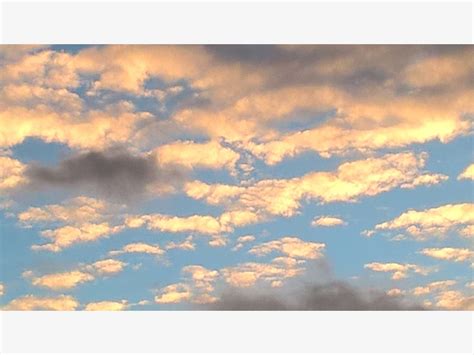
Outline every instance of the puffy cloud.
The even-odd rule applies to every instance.
[[[193,238],[192,236],[188,236],[184,241],[180,242],[176,242],[172,241],[166,244],[166,247],[165,247],[167,250],[172,249],[191,250],[195,250],[195,243],[193,242]]]
[[[240,155],[232,149],[222,146],[219,142],[211,141],[204,143],[197,143],[190,141],[179,141],[163,145],[154,150],[158,164],[163,165],[178,165],[190,169],[197,168],[220,169],[227,169],[230,171],[234,171],[237,162],[240,158]]]
[[[426,153],[418,154],[403,152],[405,153],[389,154],[376,158],[371,158],[344,163],[332,172],[312,172],[302,176],[290,179],[261,180],[249,186],[211,185],[200,182],[187,183],[184,188],[188,196],[197,199],[202,199],[211,204],[223,204],[230,210],[222,215],[221,220],[225,218],[232,221],[236,226],[258,222],[265,216],[274,215],[289,217],[294,215],[300,207],[300,200],[315,199],[323,203],[327,203],[339,201],[353,202],[365,196],[374,196],[412,182],[424,174],[421,170],[427,157]],[[246,218],[241,217],[238,223],[230,218],[231,213],[243,214]],[[364,174],[359,173],[364,170]]]
[[[440,293],[436,298],[436,306],[446,309],[453,310],[474,310],[474,296],[470,295],[466,295],[459,291],[455,291],[451,290],[452,291],[445,291]]]
[[[163,232],[176,233],[195,233],[210,236],[209,245],[216,247],[227,245],[227,238],[221,234],[233,231],[233,226],[229,225],[228,221],[223,222],[221,219],[211,216],[205,215],[194,215],[183,217],[173,216],[161,214],[154,214],[152,215],[128,216],[125,221],[125,226],[131,228],[139,228],[145,226],[150,230],[158,230]]]
[[[40,287],[47,288],[54,290],[71,289],[82,283],[88,282],[94,280],[94,276],[88,273],[77,270],[72,271],[60,273],[50,274],[38,277],[32,277],[31,281],[32,285]],[[28,272],[23,274],[28,277],[29,273]]]
[[[54,297],[40,297],[32,295],[25,295],[27,296],[22,296],[11,301],[4,309],[7,310],[28,311],[35,310],[67,311],[72,311],[78,308],[79,304],[75,298],[71,296],[65,295],[61,295]]]
[[[42,207],[32,207],[18,214],[18,220],[24,224],[27,224],[45,222],[63,222],[73,224],[75,223],[80,224],[90,222],[95,222],[103,219],[104,215],[109,213],[113,207],[104,201],[84,196],[80,196],[69,200],[62,204],[47,205]]]
[[[100,260],[91,264],[83,266],[75,270],[64,272],[42,275],[44,276],[36,276],[34,272],[30,270],[26,271],[22,274],[23,278],[30,279],[32,285],[39,287],[48,288],[54,290],[72,289],[83,283],[93,281],[99,276],[105,276],[117,274],[122,271],[127,264],[118,260],[110,259],[106,259],[104,260]]]
[[[155,298],[155,302],[159,304],[178,303],[190,300],[192,295],[190,286],[182,283],[178,283],[176,284],[172,284],[165,287],[161,289],[159,294]]]
[[[268,283],[273,287],[280,287],[286,279],[295,277],[301,275],[305,270],[296,259],[290,258],[279,257],[274,259],[269,264],[250,262],[242,263],[235,266],[223,268],[220,271],[225,281],[230,285],[234,287],[250,287],[261,281]]]
[[[4,295],[5,291],[5,287],[1,282],[0,284],[0,297]]]
[[[420,211],[412,210],[405,212],[395,219],[379,224],[375,226],[375,231],[390,230],[403,230],[412,237],[418,240],[424,240],[432,236],[445,237],[448,232],[468,233],[474,223],[474,204],[468,203],[462,203],[458,204],[450,204],[424,210]],[[461,229],[467,227],[469,229]]]
[[[113,226],[107,221],[114,219],[123,206],[110,204],[100,200],[83,196],[79,196],[60,204],[48,205],[41,207],[32,207],[18,214],[18,218],[22,225],[41,224],[39,225],[50,224],[57,228],[43,230],[40,235],[52,241],[45,244],[32,246],[32,250],[46,250],[54,252],[58,252],[73,245],[80,243],[92,242],[102,238],[106,238],[113,234],[120,232],[123,228],[122,226]],[[64,225],[56,227],[58,222]]]
[[[52,240],[52,242],[40,245],[33,245],[32,250],[46,250],[54,252],[58,252],[75,244],[95,241],[102,238],[107,238],[111,235],[119,232],[123,229],[119,226],[113,227],[106,223],[93,224],[91,223],[87,223],[77,227],[69,226],[62,227],[52,230],[46,230],[40,233],[44,237]]]
[[[208,269],[200,265],[190,265],[183,267],[182,272],[185,276],[185,282],[169,285],[161,289],[155,299],[155,303],[175,303],[188,302],[198,304],[203,304],[215,302],[218,299],[212,295],[214,288],[214,284],[219,277],[220,276],[219,271]]]
[[[162,249],[161,249],[159,245],[154,245],[143,243],[139,242],[141,243],[131,243],[124,246],[119,250],[109,252],[110,255],[117,255],[125,253],[141,253],[154,255],[159,256],[163,255],[166,252]]]
[[[347,223],[343,220],[341,218],[329,216],[321,216],[319,217],[315,217],[313,221],[312,220],[311,225],[315,227],[318,226],[324,226],[328,227],[331,226],[346,225]]]
[[[461,262],[468,261],[474,257],[474,253],[470,250],[466,248],[457,248],[446,247],[442,248],[427,248],[423,249],[420,253],[427,256],[434,258],[448,261]]]
[[[443,290],[445,290],[450,287],[456,284],[456,280],[444,280],[442,281],[438,281],[432,282],[424,286],[420,286],[415,288],[411,291],[413,294],[417,296],[424,295]]]
[[[130,228],[138,228],[145,224],[148,229],[174,233],[187,232],[192,232],[211,235],[232,231],[231,229],[221,224],[217,218],[211,216],[201,215],[195,215],[184,217],[180,217],[161,214],[152,214],[154,215],[130,216],[126,219],[125,224]]]
[[[28,180],[24,173],[26,168],[24,164],[17,160],[7,156],[0,156],[0,167],[1,165],[0,174],[0,191],[5,192],[16,188],[25,184]]]
[[[119,260],[111,259],[103,259],[105,260],[100,260],[88,266],[87,265],[87,269],[91,269],[92,270],[100,275],[109,275],[118,273],[122,271],[123,269],[127,264]]]
[[[33,108],[14,106],[7,106],[0,111],[0,146],[9,147],[22,143],[28,137],[35,137],[43,140],[48,143],[53,142],[64,143],[73,148],[102,150],[115,144],[130,141],[138,124],[149,118],[149,114],[145,113],[134,112],[130,104],[122,103],[111,107],[107,107],[103,110],[89,110],[79,119],[77,118],[78,112],[72,109],[66,113],[62,112],[57,112],[51,107],[40,106]]]
[[[184,274],[189,274],[194,288],[197,289],[201,293],[208,293],[214,291],[214,287],[213,284],[219,276],[219,272],[216,270],[210,270],[200,265],[187,265],[182,270]]]
[[[344,92],[325,88],[325,92],[321,95],[320,90],[307,87],[296,93],[289,90],[284,94],[298,97],[296,108],[300,105],[303,98],[309,97],[313,91],[318,98],[312,100],[313,106],[323,112],[337,110],[337,114],[331,120],[304,131],[293,132],[262,143],[249,143],[245,146],[258,157],[264,159],[267,164],[275,164],[287,157],[291,157],[308,150],[313,150],[325,157],[335,154],[343,154],[354,150],[363,152],[387,148],[398,148],[407,146],[414,143],[424,143],[435,139],[446,142],[461,134],[467,134],[471,128],[467,119],[463,118],[463,112],[473,112],[472,99],[472,92],[467,91],[455,96],[445,95],[439,101],[406,97],[398,97],[394,95],[382,96],[375,94],[370,98],[353,97]]]
[[[417,265],[412,264],[388,263],[373,262],[373,263],[364,264],[364,268],[366,268],[376,272],[387,272],[392,273],[392,279],[397,280],[402,279],[407,277],[409,273],[413,272],[414,273],[418,273],[423,275],[427,275],[429,273],[429,269],[421,267]]]
[[[322,252],[325,247],[324,243],[307,242],[296,237],[284,237],[280,239],[271,241],[258,245],[257,245],[250,249],[249,253],[260,256],[268,254],[274,251],[277,251],[291,258],[308,259],[316,259],[322,257]]]
[[[406,183],[401,185],[401,188],[412,189],[418,186],[429,186],[438,184],[444,181],[448,180],[448,176],[441,174],[424,174],[415,178],[412,182]]]
[[[201,105],[181,105],[172,119],[180,126],[216,139],[222,137],[229,141],[242,141],[259,140],[254,146],[244,145],[269,162],[274,162],[307,149],[313,149],[322,154],[333,154],[353,149],[360,150],[405,146],[414,143],[438,139],[444,142],[469,131],[469,124],[462,114],[472,112],[472,93],[469,89],[469,76],[459,72],[470,70],[471,48],[463,47],[449,50],[441,47],[418,47],[414,48],[381,46],[361,47],[329,47],[267,46],[263,47],[165,46],[103,46],[84,49],[75,54],[39,49],[28,53],[20,49],[2,67],[2,86],[26,83],[32,87],[57,90],[74,88],[85,82],[90,89],[86,92],[89,97],[100,97],[107,91],[120,92],[139,97],[154,95],[153,90],[146,87],[147,80],[158,77],[169,87],[174,87],[179,80],[187,82],[202,101]],[[28,123],[16,134],[4,134],[7,144],[16,144],[27,136],[36,136],[49,141],[61,141],[72,146],[86,146],[90,148],[133,139],[137,130],[147,131],[141,125],[148,115],[132,112],[141,118],[121,121],[112,119],[94,121],[89,108],[82,109],[81,120],[74,119],[78,115],[58,116],[56,110],[39,105],[32,108],[19,103],[8,106],[6,117],[19,117],[11,111],[26,113],[34,108],[34,116],[44,116],[41,120],[28,119]],[[301,112],[330,113],[330,121],[318,123],[308,131],[280,134],[272,127],[273,123],[305,115]],[[9,133],[14,133],[11,124],[1,126]],[[437,81],[428,85],[421,78],[432,79],[436,77]],[[432,87],[429,95],[419,88]],[[102,130],[86,130],[94,125]]]
[[[458,177],[458,180],[465,179],[474,180],[474,164],[470,164]]]
[[[128,307],[128,302],[125,300],[123,300],[119,302],[115,301],[108,301],[92,302],[87,304],[84,309],[86,311],[122,311],[127,309]]]

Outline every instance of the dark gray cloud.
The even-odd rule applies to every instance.
[[[42,188],[46,187],[63,188],[79,188],[94,189],[96,193],[121,199],[129,199],[138,197],[144,193],[147,187],[151,185],[164,189],[171,186],[175,186],[183,181],[184,173],[176,167],[164,168],[158,166],[153,156],[136,156],[124,151],[110,151],[106,152],[93,152],[83,153],[63,160],[56,166],[52,167],[33,164],[28,167],[26,174],[30,181],[32,186]]]
[[[336,311],[340,310],[353,311],[376,310],[423,310],[422,306],[411,303],[401,297],[395,297],[389,296],[381,291],[358,289],[344,282],[336,281],[322,284],[306,285],[299,288],[289,293],[269,289],[264,291],[255,289],[244,290],[238,289],[226,289],[221,295],[216,303],[208,305],[210,310],[318,310]]]
[[[313,261],[308,263],[306,273],[292,280],[288,280],[282,288],[263,287],[260,285],[248,288],[240,288],[228,287],[223,290],[215,303],[202,306],[210,310],[243,310],[268,311],[287,310],[294,311],[298,310],[305,311],[315,310],[328,311],[336,311],[340,310],[353,311],[376,310],[420,310],[425,309],[420,305],[416,304],[402,296],[389,296],[383,291],[367,287],[359,280],[360,286],[355,286],[347,282],[341,281],[336,279],[331,266],[327,260],[322,259]]]

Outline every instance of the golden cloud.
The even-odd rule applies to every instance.
[[[446,247],[442,248],[426,248],[421,251],[421,254],[434,258],[448,261],[461,262],[468,261],[474,257],[474,252],[466,248],[457,248]]]
[[[13,300],[4,307],[4,310],[28,311],[35,310],[67,311],[72,311],[78,308],[79,304],[74,297],[65,295],[61,295],[54,297],[40,297],[32,295],[25,295],[27,296],[22,296]]]
[[[84,309],[86,311],[122,311],[127,309],[128,308],[128,304],[126,300],[123,300],[119,302],[115,301],[108,301],[92,302],[87,304]]]
[[[324,243],[307,242],[296,237],[284,237],[282,238],[257,245],[250,249],[249,253],[260,256],[268,254],[274,251],[277,251],[289,257],[299,259],[317,259],[323,256],[322,252],[325,247]]]
[[[405,212],[395,219],[379,224],[375,226],[375,231],[392,230],[403,230],[412,237],[418,240],[424,240],[432,236],[445,237],[448,232],[455,232],[465,234],[470,232],[474,221],[474,204],[468,203],[462,203],[458,204],[450,204],[424,210],[420,211],[412,210]]]
[[[312,226],[323,226],[328,227],[333,226],[344,225],[348,224],[345,221],[340,218],[331,216],[321,216],[319,217],[315,217],[313,221],[311,223]]]
[[[414,264],[387,263],[372,262],[374,263],[369,263],[364,265],[364,268],[366,268],[376,272],[387,272],[392,273],[392,280],[399,280],[407,277],[409,272],[418,273],[426,276],[429,272],[428,268],[424,268]]]

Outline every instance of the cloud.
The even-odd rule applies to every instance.
[[[412,210],[405,212],[395,219],[379,224],[375,226],[375,231],[392,230],[398,231],[402,230],[411,237],[417,240],[424,240],[430,237],[445,237],[448,233],[453,232],[466,234],[469,233],[471,227],[474,223],[474,204],[468,203],[460,203],[458,204],[449,204],[420,211]]]
[[[165,87],[175,87],[177,81],[186,82],[204,104],[198,106],[180,105],[171,119],[181,127],[212,139],[222,138],[234,142],[240,141],[258,156],[271,163],[309,149],[324,155],[356,150],[363,151],[388,147],[400,147],[437,139],[446,142],[469,131],[469,122],[464,113],[472,113],[472,95],[469,77],[471,50],[465,46],[449,48],[430,46],[407,47],[373,46],[304,46],[226,47],[198,46],[101,46],[83,49],[74,54],[39,48],[30,52],[19,49],[15,55],[9,50],[8,60],[2,66],[2,86],[26,84],[33,89],[24,91],[60,98],[72,96],[79,85],[85,85],[87,98],[98,100],[101,105],[107,93],[120,93],[136,98],[151,97],[154,91],[146,86],[150,79],[160,78]],[[148,125],[155,123],[147,112],[135,112],[134,106],[122,109],[124,116],[110,114],[110,107],[100,111],[90,106],[87,99],[80,100],[80,109],[70,103],[72,114],[63,115],[54,101],[45,106],[25,102],[19,99],[0,114],[2,144],[15,145],[32,136],[48,141],[59,141],[74,147],[97,149],[120,142],[130,142],[141,133],[146,135]],[[280,133],[274,123],[319,117],[321,113],[331,115],[327,123],[315,118],[311,128],[303,132]],[[20,129],[14,128],[14,117],[23,117]],[[62,94],[50,94],[51,90],[68,90]]]
[[[86,267],[86,268],[95,272],[100,275],[104,276],[105,275],[111,275],[116,274],[122,271],[123,269],[127,264],[119,260],[111,259],[103,259],[105,260],[100,260]]]
[[[172,143],[160,146],[154,150],[158,164],[165,166],[172,165],[177,165],[189,169],[200,168],[215,169],[226,169],[232,172],[235,170],[237,161],[240,159],[240,155],[232,149],[222,146],[219,142],[213,141],[202,143],[197,143],[190,141],[178,141]]]
[[[399,280],[408,277],[408,274],[412,272],[414,273],[418,273],[422,275],[427,275],[430,271],[429,269],[421,267],[417,265],[413,264],[386,263],[373,262],[373,263],[364,264],[364,268],[366,268],[376,272],[387,272],[392,273],[392,280]]]
[[[123,199],[127,199],[140,196],[147,191],[147,187],[152,187],[153,191],[172,192],[177,183],[184,177],[179,169],[158,167],[153,156],[138,156],[122,151],[114,151],[102,152],[96,151],[80,154],[64,160],[54,167],[32,165],[27,169],[26,174],[32,184],[42,187],[84,188],[88,189],[92,188],[98,193],[110,197],[117,197]]]
[[[241,263],[235,266],[227,267],[220,270],[220,272],[223,277],[224,281],[233,287],[241,288],[245,288],[253,286],[261,282],[268,283],[273,287],[280,287],[286,279],[293,278],[303,274],[305,270],[301,265],[305,261],[298,261],[295,259],[288,257],[277,257],[269,263],[263,263],[249,262]]]
[[[192,236],[188,236],[184,241],[180,242],[176,242],[172,241],[168,243],[167,243],[165,248],[168,250],[172,249],[191,250],[195,250],[195,243],[193,243],[193,238]]]
[[[474,180],[474,164],[470,164],[458,177],[458,181],[459,180],[463,179]]]
[[[182,273],[184,276],[184,282],[169,285],[161,289],[155,299],[155,303],[163,304],[189,302],[195,304],[202,304],[215,302],[216,298],[211,294],[214,290],[214,283],[219,277],[219,271],[208,269],[200,265],[189,265],[182,268]]]
[[[394,297],[396,297],[401,296],[406,294],[406,292],[398,288],[394,288],[389,290],[385,293],[389,296]]]
[[[466,248],[457,248],[445,247],[443,248],[427,248],[423,249],[420,253],[427,256],[438,259],[449,261],[457,262],[461,262],[468,261],[474,257],[474,253],[470,250]]]
[[[155,302],[159,304],[179,303],[184,301],[188,301],[191,297],[191,293],[190,288],[188,285],[181,283],[169,285],[161,289],[159,294],[155,298]]]
[[[0,156],[0,165],[2,168],[0,171],[0,191],[5,193],[26,184],[28,180],[25,174],[26,165],[17,160],[7,156]]]
[[[53,252],[58,252],[75,244],[95,241],[103,238],[107,238],[111,235],[119,232],[123,229],[119,226],[113,227],[106,223],[93,224],[91,223],[86,223],[77,227],[73,226],[66,226],[51,230],[46,230],[41,232],[41,235],[46,238],[51,240],[53,242],[39,245],[32,245],[32,250],[45,250]]]
[[[224,291],[220,296],[218,301],[206,306],[209,310],[269,310],[273,311],[284,310],[345,310],[349,311],[364,310],[419,310],[423,309],[421,306],[407,302],[399,295],[391,296],[379,291],[369,291],[356,288],[344,282],[336,281],[326,282],[328,283],[307,284],[292,290],[294,291],[290,294],[286,294],[282,292],[278,292],[273,289],[258,290],[254,289],[237,289],[231,288]]]
[[[84,196],[79,196],[66,201],[62,204],[54,204],[41,207],[33,207],[29,208],[25,211],[18,214],[18,219],[22,224],[29,225],[35,223],[62,222],[72,224],[84,224],[88,222],[96,222],[102,220],[104,216],[113,212],[120,206],[113,206],[102,200],[97,199]]]
[[[119,302],[115,301],[108,301],[92,302],[87,304],[84,309],[86,311],[122,311],[127,309],[128,307],[128,302],[125,300],[123,300]]]
[[[83,266],[75,270],[64,272],[48,274],[41,276],[36,276],[34,272],[30,270],[23,272],[22,276],[25,278],[30,280],[32,285],[34,286],[46,288],[54,290],[62,290],[74,288],[83,283],[89,282],[94,280],[100,276],[102,277],[116,274],[122,271],[127,264],[118,260],[110,259],[106,259],[104,260],[100,260],[91,264]]]
[[[474,296],[470,295],[466,295],[459,291],[444,291],[439,294],[436,298],[436,306],[446,309],[451,310],[474,310]]]
[[[189,275],[194,289],[198,291],[198,293],[204,293],[206,294],[214,291],[214,287],[213,284],[219,276],[219,272],[216,270],[211,270],[204,267],[200,265],[188,265],[183,268],[182,271],[185,274]]]
[[[424,286],[420,286],[413,289],[411,292],[416,296],[424,295],[439,291],[445,290],[450,287],[456,284],[456,280],[445,280],[441,281],[438,281],[432,282]]]
[[[224,237],[220,234],[233,231],[232,226],[224,224],[216,217],[204,215],[194,215],[183,217],[173,216],[161,214],[154,214],[152,215],[128,216],[125,221],[125,225],[129,228],[138,228],[145,226],[150,230],[158,230],[163,232],[178,233],[195,233],[210,236],[209,244],[212,246],[221,246],[225,245],[226,241]]]
[[[5,291],[5,287],[1,282],[0,284],[0,297],[4,295]]]
[[[0,111],[0,147],[10,147],[22,143],[27,137],[34,137],[49,143],[53,142],[62,143],[74,148],[92,150],[100,150],[130,141],[138,124],[149,119],[149,114],[145,113],[134,112],[132,104],[123,102],[98,110],[92,109],[79,112],[73,106],[57,112],[55,105],[47,106],[40,104],[36,107],[30,107],[7,105]]]
[[[124,246],[119,250],[117,250],[109,252],[110,255],[117,255],[127,253],[140,253],[149,254],[157,256],[161,256],[166,252],[162,249],[161,249],[159,245],[152,245],[144,243],[138,242],[140,243],[131,243]]]
[[[257,245],[250,249],[249,253],[260,256],[268,254],[274,251],[277,251],[291,258],[304,259],[316,259],[323,256],[322,252],[325,247],[324,243],[307,242],[295,237],[284,237],[282,238]]]
[[[231,249],[234,251],[236,251],[242,248],[244,245],[245,244],[255,241],[255,237],[252,235],[244,235],[246,236],[242,236],[238,237],[235,246]]]
[[[411,65],[407,66],[403,74],[407,83],[415,87],[422,88],[441,86],[451,83],[458,85],[465,85],[467,81],[471,78],[474,70],[474,66],[469,58],[472,53],[468,50],[459,54],[453,54],[441,55],[436,57],[426,58],[418,61]]]
[[[328,227],[333,226],[344,225],[348,224],[345,221],[340,218],[336,217],[328,216],[322,216],[318,217],[315,217],[313,221],[312,220],[311,225],[315,227],[318,226],[323,226]]]
[[[73,288],[82,283],[91,281],[95,279],[93,275],[77,270],[73,271],[60,273],[50,274],[38,277],[32,277],[31,282],[33,286],[48,288],[54,290],[58,290],[69,289]],[[23,274],[27,277],[30,273]]]
[[[217,184],[211,185],[198,181],[185,184],[184,189],[187,195],[195,199],[202,199],[210,204],[227,206],[228,214],[235,213],[243,214],[247,217],[233,224],[241,225],[257,222],[269,216],[279,216],[290,217],[297,213],[301,205],[301,200],[307,200],[314,199],[321,203],[342,202],[354,202],[365,196],[374,196],[412,182],[425,174],[421,171],[428,155],[424,154],[405,153],[388,154],[381,157],[364,159],[341,164],[335,171],[330,172],[322,171],[312,172],[302,176],[289,179],[277,179],[261,180],[249,186],[237,186]],[[230,220],[229,215],[223,214],[222,219],[225,215]],[[359,173],[364,170],[364,174]]]
[[[65,295],[61,295],[54,297],[40,297],[32,295],[25,295],[27,296],[22,296],[13,300],[8,304],[4,308],[4,310],[12,310],[23,311],[40,310],[63,311],[72,311],[77,309],[79,305],[77,301],[74,297]]]
[[[105,201],[84,196],[77,196],[79,197],[67,200],[60,204],[46,205],[42,207],[32,207],[18,214],[18,219],[23,227],[28,227],[34,224],[38,224],[43,227],[48,226],[54,227],[51,229],[44,229],[40,235],[52,241],[45,244],[32,246],[32,250],[46,250],[54,252],[58,252],[79,243],[92,242],[120,232],[124,228],[119,225],[111,225],[111,223],[118,224],[120,218],[123,205],[112,204]]]

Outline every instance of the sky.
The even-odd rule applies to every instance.
[[[302,46],[296,45],[134,46],[4,46],[0,46],[0,202],[1,250],[0,307],[5,310],[404,310],[412,309],[445,310],[474,309],[473,254],[474,219],[473,184],[474,50],[472,46]]]

